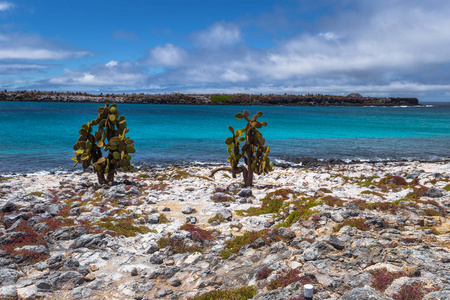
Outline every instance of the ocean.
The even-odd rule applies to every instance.
[[[135,166],[201,163],[208,164],[226,164],[227,150],[224,140],[231,134],[227,128],[231,124],[235,129],[245,127],[245,122],[233,119],[235,114],[247,109],[252,115],[259,111],[264,112],[259,120],[268,122],[268,126],[261,129],[269,147],[271,160],[277,162],[295,162],[297,158],[312,157],[325,160],[333,159],[369,161],[422,160],[449,159],[450,155],[450,103],[435,103],[419,107],[320,107],[234,106],[158,105],[118,104],[119,112],[126,117],[130,137],[135,141],[136,154],[133,155],[132,162]],[[0,175],[25,174],[40,172],[71,172],[82,167],[72,168],[73,144],[78,140],[78,132],[82,124],[96,118],[98,104],[78,103],[0,102]]]

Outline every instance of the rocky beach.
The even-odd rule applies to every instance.
[[[158,167],[142,169],[132,173],[119,173],[113,186],[99,185],[93,172],[40,175],[20,175],[0,178],[0,299],[281,299],[292,300],[303,299],[303,285],[314,284],[314,299],[450,299],[450,165],[445,162],[421,162],[415,161],[321,165],[314,168],[277,167],[267,175],[257,176],[253,187],[242,187],[242,178],[233,179],[225,172],[210,173],[218,166]]]

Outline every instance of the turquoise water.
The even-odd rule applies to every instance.
[[[440,159],[450,157],[450,106],[446,104],[437,104],[432,107],[271,107],[159,105],[118,104],[119,111],[126,117],[130,131],[128,135],[134,139],[137,152],[132,161],[136,165],[157,165],[198,162],[203,163],[226,163],[227,152],[224,140],[230,133],[227,128],[231,124],[235,129],[245,126],[244,122],[235,120],[233,115],[246,109],[252,114],[262,110],[264,114],[260,119],[269,123],[262,131],[271,150],[271,157],[277,161],[292,161],[296,158],[311,157],[322,159],[366,160]],[[72,171],[72,146],[76,142],[80,125],[96,117],[98,104],[15,102],[0,102],[0,140],[0,174],[27,173],[42,171]]]

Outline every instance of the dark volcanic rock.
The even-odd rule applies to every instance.
[[[73,249],[84,247],[92,249],[95,249],[107,243],[104,239],[105,238],[105,234],[101,233],[97,234],[85,234],[76,239],[75,240],[71,245],[70,248],[75,248]]]
[[[385,295],[384,294],[369,287],[366,287],[362,288],[356,288],[344,294],[339,300],[363,300],[361,299],[368,300],[392,300],[392,298]]]
[[[0,211],[4,213],[7,213],[12,212],[17,210],[17,206],[13,203],[12,202],[8,202],[6,203],[2,206],[0,207]]]
[[[252,190],[250,189],[245,189],[241,190],[238,194],[238,196],[243,197],[248,197],[252,196]]]
[[[330,235],[329,242],[330,246],[331,245],[338,250],[341,250],[345,248],[344,244],[343,243],[340,239],[333,235]]]
[[[444,194],[442,190],[440,189],[434,188],[430,188],[426,193],[426,194],[428,197],[437,198],[442,197]]]
[[[64,258],[65,258],[64,254],[60,254],[62,253],[58,254],[55,254],[51,256],[51,257],[47,259],[47,264],[50,269],[52,269],[56,270],[62,267],[64,263]]]
[[[19,278],[19,274],[16,270],[8,269],[0,269],[0,284],[2,285],[6,285],[15,283],[18,279]]]
[[[78,285],[83,283],[84,281],[84,276],[78,272],[74,271],[67,271],[65,272],[56,272],[50,275],[48,279],[51,285],[55,290],[68,289],[72,289],[74,288]]]
[[[68,226],[66,227],[62,227],[56,230],[49,234],[50,238],[54,240],[71,240],[79,237],[85,234],[86,232],[85,228],[80,227]]]

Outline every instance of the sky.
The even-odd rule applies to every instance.
[[[414,97],[427,101],[450,101],[450,0],[281,0],[277,1],[259,0],[127,0],[75,0],[0,0],[0,90],[22,90],[61,91],[99,93],[185,93],[322,94],[345,95],[353,93],[369,96]]]

